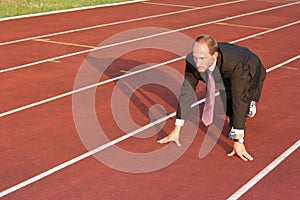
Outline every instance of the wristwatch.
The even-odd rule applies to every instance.
[[[244,143],[244,138],[240,138],[238,139],[233,139],[234,142],[238,142],[242,144]]]

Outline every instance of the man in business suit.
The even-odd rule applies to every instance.
[[[209,72],[213,77],[214,87],[219,89],[222,101],[225,107],[226,114],[229,118],[232,128],[229,134],[229,138],[234,140],[233,151],[227,155],[230,156],[237,154],[242,160],[253,160],[253,158],[246,150],[244,143],[244,134],[246,117],[253,117],[256,112],[255,102],[259,100],[264,79],[266,75],[266,71],[259,58],[247,48],[227,43],[219,43],[212,37],[208,35],[201,35],[194,41],[192,52],[186,56],[186,61],[185,78],[181,89],[176,116],[175,128],[168,136],[158,141],[160,143],[174,142],[180,147],[179,136],[180,130],[184,123],[184,120],[188,117],[196,87],[199,81],[208,82]]]

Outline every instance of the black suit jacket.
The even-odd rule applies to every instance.
[[[216,67],[213,73],[216,83],[216,87],[220,90],[221,94],[226,94],[225,105],[227,105],[226,112],[230,117],[231,125],[237,129],[245,129],[246,116],[249,110],[249,107],[251,100],[258,101],[260,96],[262,87],[266,74],[266,70],[258,57],[247,48],[227,43],[218,43],[219,46]],[[180,93],[176,117],[178,119],[186,119],[189,113],[191,105],[193,102],[196,87],[199,81],[206,82],[207,78],[207,73],[199,73],[194,62],[192,52],[186,56],[186,62],[185,77]]]

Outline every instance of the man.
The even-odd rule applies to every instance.
[[[180,130],[184,123],[184,121],[188,116],[191,106],[198,81],[207,82],[207,94],[202,116],[202,122],[207,126],[212,123],[212,114],[206,111],[210,111],[209,105],[213,110],[214,102],[214,88],[220,89],[221,98],[223,103],[232,128],[229,134],[229,138],[234,140],[233,151],[227,155],[230,156],[237,154],[242,160],[253,160],[253,158],[246,150],[244,143],[244,134],[246,117],[253,117],[256,112],[255,102],[259,100],[264,79],[266,75],[266,70],[257,56],[247,48],[227,43],[217,43],[215,39],[208,35],[201,35],[194,41],[192,52],[186,56],[186,61],[185,78],[181,89],[176,116],[175,128],[168,136],[158,141],[160,143],[174,142],[180,147],[179,136]],[[208,86],[213,89],[213,95],[208,93],[209,89]],[[212,99],[212,103],[207,100]]]

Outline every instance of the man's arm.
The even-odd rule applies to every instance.
[[[232,109],[233,113],[231,119],[230,118],[232,125],[231,136],[234,141],[233,151],[227,155],[230,156],[236,154],[245,161],[249,160],[253,160],[253,158],[246,150],[243,139],[244,139],[244,131],[246,124],[245,125],[246,120],[246,116],[249,108],[249,102],[247,102],[247,94],[249,87],[249,76],[245,70],[243,65],[239,62],[235,67],[231,79],[232,102]]]
[[[180,142],[179,141],[179,136],[181,128],[184,124],[185,119],[187,118],[190,111],[191,107],[192,104],[195,99],[195,93],[196,87],[199,81],[195,76],[194,73],[199,73],[192,65],[191,63],[190,63],[186,60],[185,78],[181,88],[181,91],[179,96],[178,105],[176,113],[176,117],[175,126],[172,132],[166,137],[165,137],[158,141],[158,143],[163,143],[174,142],[178,145],[176,146],[181,146]]]
[[[232,103],[232,109],[233,113],[231,118],[230,120],[234,128],[239,129],[245,129],[246,116],[248,111],[250,102],[247,101],[247,95],[249,87],[250,87],[249,82],[249,74],[247,74],[245,70],[244,72],[244,68],[243,64],[239,63],[235,66],[235,67],[231,77],[230,79],[231,81]]]
[[[182,85],[181,90],[179,97],[177,109],[176,114],[176,119],[180,119],[184,120],[187,118],[190,111],[191,107],[192,104],[195,99],[195,91],[199,81],[195,76],[195,73],[199,73],[192,65],[189,61],[186,60],[186,64],[185,75],[184,81]]]

